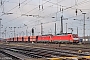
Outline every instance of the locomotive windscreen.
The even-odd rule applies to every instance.
[[[74,34],[72,35],[74,40],[79,40],[79,38],[77,34]]]
[[[78,38],[78,35],[77,34],[73,34],[73,38]]]

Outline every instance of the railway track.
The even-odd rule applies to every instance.
[[[19,58],[14,56],[10,54],[5,52],[3,49],[0,49],[0,53],[3,55],[6,55],[2,57],[0,57],[0,60],[22,60],[20,59]]]
[[[38,48],[30,47],[32,48],[17,46],[19,47],[14,46],[10,47],[12,46],[5,46],[1,48],[1,49],[9,51],[16,53],[18,53],[29,57],[36,58],[50,58],[55,57],[66,56],[70,57],[75,56],[89,56],[90,54],[80,53],[78,53],[74,51],[64,50],[56,49],[42,48]]]
[[[6,55],[4,57],[0,57],[0,60],[26,60],[31,58],[24,55],[18,53],[12,52],[14,51],[7,50],[7,46],[0,45],[0,52],[2,55]],[[8,47],[10,47],[9,45]],[[5,48],[6,48],[6,49],[5,50]]]
[[[57,46],[60,44],[54,44],[56,45],[52,44],[44,44],[46,45],[42,44],[43,45],[34,44],[34,46],[38,47],[42,47],[55,49],[68,50],[72,51],[76,51],[77,53],[78,50],[82,50],[84,52],[90,52],[90,47],[88,47],[89,45],[81,47],[79,45],[73,46],[68,45],[64,46]],[[31,46],[33,45],[31,44],[27,44]]]
[[[80,47],[79,45],[73,46],[72,47],[70,43],[70,46],[69,44],[65,46],[59,46],[59,44],[36,44],[38,43],[33,44],[27,43],[28,44],[25,43],[21,45],[28,46],[32,46],[45,48],[58,49],[63,50],[67,50],[74,51],[78,52],[78,50],[82,50],[82,52],[89,52],[90,54],[90,47],[87,47],[90,45]]]
[[[4,52],[0,51],[0,60],[12,60],[13,58],[6,55]]]
[[[78,52],[80,50],[84,53],[89,53],[90,55],[90,48],[86,47],[74,47],[64,46],[60,46],[62,47],[58,47],[55,49],[67,50]]]

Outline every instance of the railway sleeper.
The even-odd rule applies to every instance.
[[[0,52],[9,57],[12,58],[11,60],[13,59],[13,60],[22,60],[15,56],[14,56],[8,53],[6,53],[4,50],[1,49]],[[9,60],[10,60],[10,59]]]

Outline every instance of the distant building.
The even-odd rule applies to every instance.
[[[80,37],[80,42],[82,40],[83,43],[90,43],[90,36],[86,36],[84,37]]]

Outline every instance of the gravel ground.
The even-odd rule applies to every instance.
[[[0,54],[0,60],[12,60],[12,58],[7,57],[7,56],[1,53]]]
[[[46,48],[55,49],[59,49],[63,48],[61,49],[69,48],[70,46],[70,49],[77,49],[78,52],[78,48],[90,48],[90,44],[49,44],[37,43],[31,44],[33,43],[19,43],[15,42],[17,43],[11,42],[13,43],[0,43],[1,44],[3,44],[11,46],[18,46],[31,47],[39,47]],[[28,60],[46,60],[44,59],[30,58],[32,59],[25,59]],[[0,55],[1,55],[1,54],[0,53]]]

